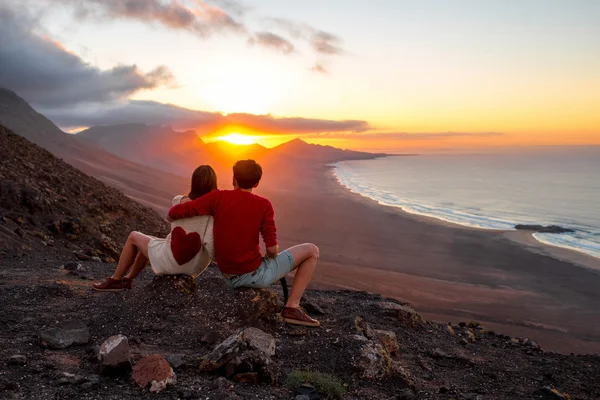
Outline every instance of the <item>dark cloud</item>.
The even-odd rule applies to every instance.
[[[41,109],[41,111],[58,125],[64,128],[132,123],[140,123],[166,125],[170,125],[177,129],[196,129],[199,134],[209,134],[221,128],[236,125],[243,126],[252,130],[266,134],[312,134],[324,132],[362,132],[369,129],[367,121],[353,120],[336,121],[332,120],[297,118],[278,118],[268,115],[256,115],[241,113],[225,115],[217,113],[192,110],[168,104],[164,104],[151,101],[131,101],[118,105],[100,108],[83,105],[68,109]]]
[[[367,133],[325,133],[310,135],[313,137],[324,138],[347,139],[355,139],[368,140],[372,139],[387,140],[442,140],[452,138],[464,137],[481,138],[503,136],[505,133],[497,132],[444,132],[422,133],[392,132],[371,132]]]
[[[56,42],[35,33],[36,22],[25,15],[20,14],[0,5],[0,87],[6,87],[13,90],[26,99],[37,105],[60,107],[85,102],[111,102],[141,90],[154,88],[174,82],[174,77],[166,66],[159,67],[149,73],[144,74],[134,65],[120,65],[110,69],[104,70],[91,66]]]
[[[189,31],[202,37],[207,37],[215,33],[224,31],[245,32],[246,28],[221,8],[212,6],[201,0],[194,0],[191,6],[187,7],[179,1],[144,0],[58,0],[61,2],[75,6],[75,16],[84,19],[110,19],[119,18],[137,20],[144,22],[161,24],[172,29]],[[226,2],[232,6],[235,2]]]
[[[271,48],[280,52],[284,54],[292,54],[295,50],[295,46],[290,42],[286,39],[276,34],[269,32],[257,32],[249,39],[249,43],[252,45],[256,44],[265,47]]]

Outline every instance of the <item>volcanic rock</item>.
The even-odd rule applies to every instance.
[[[159,392],[165,389],[169,385],[176,383],[176,377],[170,364],[164,358],[159,355],[150,355],[152,356],[147,356],[138,361],[133,368],[132,378],[139,387],[144,388],[150,385],[150,392]]]
[[[131,367],[131,361],[130,350],[127,337],[119,334],[119,335],[112,336],[105,340],[100,347],[98,354],[98,359],[101,364],[101,372],[105,374],[117,374],[130,369]]]
[[[85,344],[89,342],[90,334],[88,327],[80,321],[71,321],[58,326],[53,327],[42,330],[39,334],[41,345],[47,347],[54,349],[63,349],[75,344]]]

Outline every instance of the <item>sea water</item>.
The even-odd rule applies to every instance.
[[[340,183],[352,191],[375,200],[384,205],[398,207],[407,212],[436,218],[446,221],[476,228],[500,230],[512,230],[518,224],[558,225],[576,232],[559,234],[535,233],[534,237],[541,242],[552,245],[567,248],[600,258],[600,146],[590,147],[542,148],[490,154],[390,156],[373,160],[348,161],[335,164],[335,174]]]

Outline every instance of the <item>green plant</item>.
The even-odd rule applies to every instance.
[[[314,386],[317,391],[328,396],[328,398],[335,399],[341,399],[346,390],[343,384],[339,379],[332,375],[325,373],[295,370],[287,376],[284,383],[289,388],[293,390],[303,384],[308,383]]]

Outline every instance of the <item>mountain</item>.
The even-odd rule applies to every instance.
[[[44,116],[36,111],[24,100],[12,91],[0,88],[0,124],[40,146],[48,150],[55,155],[80,170],[114,187],[118,188],[131,197],[154,208],[163,210],[169,206],[173,194],[183,192],[188,186],[188,180],[157,169],[153,169],[116,156],[110,152],[77,139],[72,135],[65,133]]]
[[[333,147],[307,143],[298,138],[280,145],[271,149],[271,157],[277,157],[289,160],[317,162],[324,163],[330,163],[348,160],[372,159],[384,156],[386,154],[378,154],[341,149]]]
[[[198,165],[215,163],[206,145],[193,130],[182,132],[175,131],[169,126],[138,124],[123,124],[119,125],[92,127],[74,135],[81,143],[92,144],[122,158],[144,165],[185,177]]]
[[[0,243],[2,248],[31,248],[42,243],[63,248],[82,249],[96,256],[115,258],[130,231],[141,230],[149,234],[160,236],[168,232],[168,225],[156,212],[130,199],[117,190],[109,187],[59,159],[46,150],[0,125]]]

